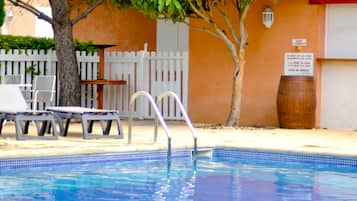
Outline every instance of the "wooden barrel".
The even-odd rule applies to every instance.
[[[310,76],[281,76],[280,81],[277,99],[277,104],[279,123],[281,128],[302,129],[306,129],[315,127],[315,109],[316,105],[314,77]]]

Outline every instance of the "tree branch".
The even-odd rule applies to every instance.
[[[20,0],[8,0],[12,5],[20,7],[30,12],[35,15],[38,19],[41,19],[48,22],[48,23],[53,24],[53,21],[51,17],[40,11],[34,7],[29,4],[24,2]]]
[[[99,5],[104,1],[102,0],[97,0],[92,4],[84,11],[75,17],[71,20],[72,25],[75,24],[82,19],[86,17]]]
[[[208,16],[207,16],[198,9],[192,2],[193,1],[189,1],[190,6],[199,17],[200,17],[210,24],[211,24],[211,21]]]
[[[213,27],[218,37],[225,42],[228,48],[231,52],[232,57],[235,61],[236,58],[235,57],[237,54],[237,50],[235,45],[228,37],[221,27],[219,27],[217,23],[213,20],[213,16],[210,17],[201,12],[190,0],[189,3],[191,7],[194,11],[196,13]],[[239,46],[239,43],[238,44]]]
[[[238,9],[239,2],[237,1],[239,0],[232,0],[232,2],[235,8]]]
[[[239,23],[240,27],[240,34],[241,36],[240,43],[241,41],[240,48],[244,48],[246,45],[248,39],[248,35],[246,31],[245,24],[244,24],[248,11],[250,7],[250,4],[247,5],[247,6],[242,9],[244,10],[241,10],[240,15]]]
[[[242,9],[244,10],[240,12],[240,15],[241,19],[245,20],[246,17],[248,13],[249,7],[250,9],[250,4],[247,5],[247,6]]]
[[[189,23],[185,21],[186,22],[182,22],[191,28],[199,31],[203,31],[219,39],[221,39],[220,34],[219,36],[216,32],[212,31],[209,29],[205,27],[201,27],[192,25]]]
[[[221,10],[218,6],[214,6],[214,7],[218,13],[220,15],[221,15],[225,22],[228,27],[229,30],[232,36],[235,43],[238,44],[239,44],[239,40],[235,30],[231,22],[231,21],[226,14],[226,13]]]

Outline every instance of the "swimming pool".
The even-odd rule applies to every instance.
[[[253,150],[242,150],[223,148],[213,148],[212,153],[212,158],[207,156],[199,157],[196,161],[192,161],[188,150],[174,151],[171,162],[166,161],[166,152],[116,153],[42,158],[22,159],[6,159],[0,160],[0,200],[104,200],[131,200],[184,201],[188,200],[211,201],[243,201],[308,200],[357,200],[357,159],[304,154],[265,152]]]

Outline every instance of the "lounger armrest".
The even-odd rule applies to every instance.
[[[55,94],[55,91],[51,90],[34,90],[34,97],[33,99],[35,104],[37,102],[39,98],[38,99],[39,94],[51,94],[51,96]],[[51,98],[52,100],[52,97]]]
[[[50,94],[50,92],[54,93],[57,91],[53,90],[36,90],[30,89],[32,90],[24,90],[25,92],[34,93],[49,92]]]
[[[34,93],[49,92],[47,93],[55,93],[55,91],[53,90],[33,90]]]

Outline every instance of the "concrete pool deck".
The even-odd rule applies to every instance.
[[[268,128],[255,128],[251,127],[231,128],[218,127],[206,125],[196,125],[196,130],[198,138],[198,148],[215,147],[231,147],[292,152],[314,153],[330,155],[336,155],[357,157],[357,132],[353,131],[328,130],[324,129],[290,129]],[[0,158],[11,158],[65,155],[97,153],[136,151],[161,150],[167,150],[167,139],[164,131],[160,125],[159,132],[159,139],[157,144],[153,145],[152,142],[154,130],[154,121],[150,120],[142,121],[135,120],[133,128],[133,144],[128,147],[127,142],[128,126],[127,121],[123,120],[124,139],[96,139],[86,140],[82,139],[81,128],[80,123],[72,123],[67,137],[60,136],[58,140],[49,141],[47,140],[37,140],[17,141],[15,138],[15,128],[13,123],[7,123],[3,129],[3,133],[0,138]],[[168,122],[168,127],[172,136],[172,149],[193,148],[193,142],[191,134],[188,128],[183,122],[178,121]]]

